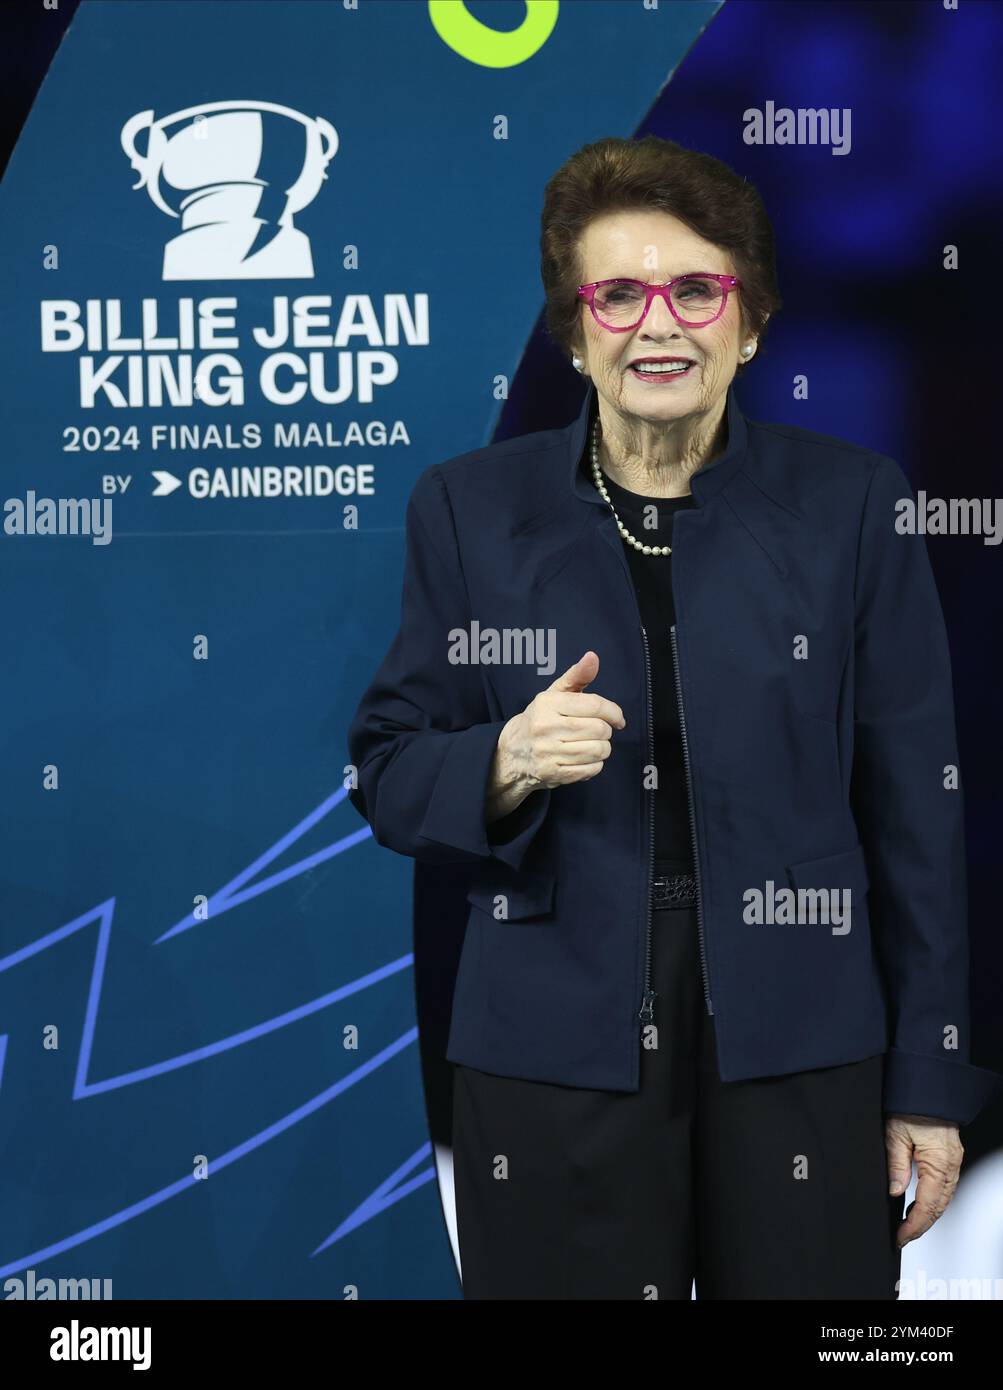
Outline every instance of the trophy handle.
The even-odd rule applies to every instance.
[[[148,175],[148,158],[140,155],[135,144],[135,138],[141,130],[152,128],[154,114],[153,109],[137,113],[126,122],[122,129],[120,138],[122,146],[133,167],[140,173],[140,180],[133,188],[140,188],[146,183]]]
[[[138,113],[129,119],[122,128],[120,139],[123,148],[133,168],[137,170],[139,178],[133,189],[145,187],[155,205],[168,215],[176,218],[179,214],[165,202],[159,188],[159,176],[166,141],[163,131],[153,122],[154,110],[146,110]],[[148,130],[148,154],[143,157],[136,148],[135,138],[144,129]]]
[[[339,138],[336,130],[330,122],[319,116],[314,118],[322,143],[322,157],[325,170],[327,165],[337,152],[339,145]]]

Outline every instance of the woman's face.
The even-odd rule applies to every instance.
[[[633,331],[610,332],[597,323],[588,305],[582,300],[580,309],[583,344],[577,351],[584,360],[583,370],[594,381],[599,395],[618,411],[656,424],[710,411],[724,397],[740,362],[750,360],[752,355],[740,356],[740,349],[756,340],[742,328],[738,291],[732,290],[722,317],[705,327],[684,327],[677,322],[662,297],[655,297],[645,318]],[[692,272],[737,273],[730,257],[668,213],[656,209],[605,214],[589,223],[581,242],[583,265],[582,284],[621,276],[651,283],[664,283],[678,275]],[[691,358],[694,364],[682,377],[657,380],[642,378],[629,364],[653,355]]]

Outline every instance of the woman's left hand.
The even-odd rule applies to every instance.
[[[899,1248],[925,1233],[946,1209],[958,1184],[964,1151],[956,1124],[942,1120],[915,1115],[888,1114],[885,1120],[885,1135],[890,1193],[905,1193],[911,1180],[911,1165],[915,1160],[918,1177],[915,1198],[897,1235]]]

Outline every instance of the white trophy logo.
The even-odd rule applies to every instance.
[[[139,112],[128,120],[120,133],[123,148],[140,177],[134,188],[145,187],[156,206],[181,222],[182,231],[164,246],[163,280],[313,278],[314,271],[309,238],[292,224],[294,215],[313,201],[327,175],[326,167],[337,151],[340,140],[334,127],[321,117],[311,118],[278,104],[252,101],[209,102],[154,120],[153,110]],[[148,132],[145,155],[136,148],[136,139],[143,130]]]

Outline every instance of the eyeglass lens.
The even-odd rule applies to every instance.
[[[719,314],[724,291],[717,280],[694,275],[685,277],[676,282],[669,294],[676,312],[682,320],[695,325],[710,322]],[[594,303],[597,315],[612,327],[622,327],[631,325],[639,320],[644,310],[646,296],[640,285],[629,281],[615,281],[597,288]]]

